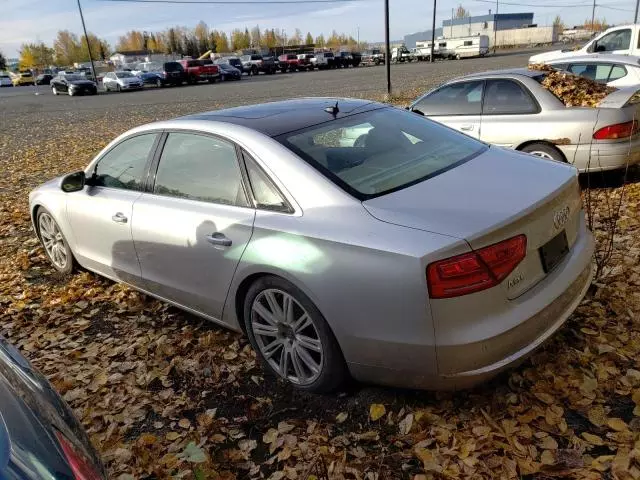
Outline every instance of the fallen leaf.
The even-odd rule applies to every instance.
[[[601,437],[595,435],[588,432],[583,432],[581,435],[586,441],[593,445],[600,446],[604,445],[604,442]]]
[[[612,429],[618,432],[624,431],[628,430],[628,426],[622,419],[618,418],[609,418],[607,421],[607,425]]]
[[[193,441],[188,443],[188,444],[179,456],[185,460],[192,463],[202,463],[206,461],[206,456],[204,450],[196,445]]]
[[[410,431],[413,424],[414,416],[410,412],[403,420],[399,422],[398,426],[400,434],[403,435],[407,435]]]
[[[348,417],[348,414],[345,412],[340,412],[336,417],[336,422],[338,423],[342,423],[346,421]]]
[[[369,410],[369,415],[372,421],[376,421],[385,415],[386,411],[385,406],[381,404],[371,404]]]
[[[186,429],[190,428],[191,424],[191,423],[188,419],[184,418],[183,418],[179,420],[178,425],[182,428]]]

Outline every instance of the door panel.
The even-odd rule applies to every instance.
[[[526,141],[537,138],[557,138],[552,132],[544,132],[545,136],[540,136],[545,125],[536,122],[540,109],[530,92],[523,85],[516,81],[508,79],[493,79],[487,80],[484,96],[483,107],[481,140],[500,146],[514,148]],[[535,134],[531,129],[535,126]]]
[[[468,135],[474,138],[479,139],[481,136],[481,115],[453,115],[449,116],[443,115],[437,116],[430,116],[431,119]]]
[[[251,208],[222,205],[144,193],[134,204],[133,239],[143,273],[144,288],[153,293],[218,319],[222,319],[222,312],[228,289],[239,261],[252,235],[255,211]],[[231,245],[225,245],[225,240],[231,241]]]
[[[131,232],[133,202],[142,194],[138,191],[122,190],[100,187],[86,187],[83,191],[68,195],[67,206],[68,216],[76,242],[75,254],[83,265],[104,275],[136,285],[140,285],[140,268],[133,244]]]

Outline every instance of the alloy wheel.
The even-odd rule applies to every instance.
[[[255,298],[251,307],[251,328],[261,354],[277,374],[283,378],[295,384],[302,385],[310,385],[321,375],[324,355],[323,347],[318,330],[309,314],[293,296],[282,290],[272,288],[261,291]]]
[[[554,159],[549,153],[542,151],[531,151],[527,153],[529,153],[532,155],[534,155],[542,158],[549,159],[553,160]]]
[[[62,271],[67,267],[69,260],[65,240],[58,226],[51,216],[47,213],[41,213],[38,220],[39,230],[43,245],[52,263]]]
[[[57,90],[55,86],[54,87],[53,85],[52,90],[53,95],[58,95],[58,94]]]

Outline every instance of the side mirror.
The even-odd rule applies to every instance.
[[[67,175],[62,179],[61,184],[61,188],[64,192],[69,193],[73,192],[80,191],[84,188],[86,180],[84,171],[79,171]]]

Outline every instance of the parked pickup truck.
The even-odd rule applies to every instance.
[[[273,57],[263,56],[259,54],[248,54],[240,57],[242,64],[243,72],[247,73],[250,75],[256,75],[260,72],[264,72],[266,74],[274,74],[278,67]]]
[[[217,81],[220,77],[219,67],[210,60],[183,59],[179,61],[185,71],[187,80],[188,83],[193,84],[203,81],[207,81],[211,83]]]
[[[292,71],[305,70],[309,68],[310,64],[309,60],[305,59],[300,59],[297,54],[283,54],[278,57],[278,65],[281,72]]]
[[[543,53],[530,57],[529,62],[531,64],[544,63],[548,61],[600,53],[627,55],[640,55],[640,23],[616,26],[608,29],[585,44],[582,48],[575,50],[559,50]]]
[[[385,63],[385,56],[384,52],[380,49],[374,49],[363,52],[361,59],[361,64],[370,64],[379,65]]]

